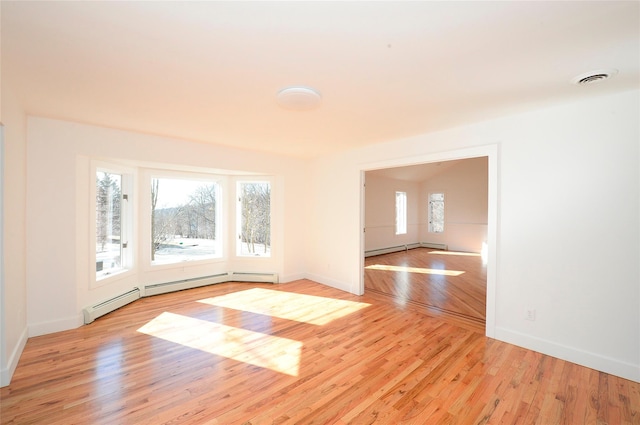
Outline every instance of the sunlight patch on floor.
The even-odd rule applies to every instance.
[[[219,324],[168,312],[164,312],[137,330],[145,334],[188,347],[282,373],[293,376],[297,376],[299,371],[302,343],[297,341]]]
[[[324,325],[334,320],[368,307],[371,304],[344,300],[259,288],[254,288],[198,301],[210,305],[272,316],[278,318],[316,325]]]
[[[379,265],[377,264],[364,267],[367,269],[374,270],[401,272],[419,273],[424,274],[442,275],[449,276],[458,276],[465,273],[464,271],[437,269],[420,268],[412,267],[401,266],[387,265]]]

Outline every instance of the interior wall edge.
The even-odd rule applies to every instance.
[[[0,371],[0,387],[8,386],[10,383],[19,361],[28,339],[28,330],[26,327],[21,334],[19,340],[10,356],[8,357],[7,366]]]
[[[362,295],[363,292],[358,293],[357,288],[352,287],[352,285],[345,284],[345,282],[340,281],[336,280],[323,276],[311,273],[306,273],[305,278],[314,282],[318,283],[356,295]]]

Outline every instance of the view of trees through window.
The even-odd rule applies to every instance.
[[[271,213],[270,204],[271,200],[270,189],[270,182],[238,182],[239,199],[238,218],[238,236],[240,243],[238,247],[238,254],[248,256],[270,256],[271,250],[271,236],[270,225]]]
[[[429,196],[428,214],[429,218],[429,232],[440,233],[444,232],[444,193],[431,193]]]
[[[221,255],[218,234],[219,185],[214,182],[205,182],[185,179],[153,178],[151,184],[151,232],[152,242],[151,259],[154,264],[160,264],[211,258]]]
[[[113,273],[122,269],[122,218],[121,214],[122,206],[122,176],[114,173],[100,171],[96,172],[96,277],[102,277]]]

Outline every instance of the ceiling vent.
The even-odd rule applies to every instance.
[[[600,82],[610,78],[617,74],[618,71],[614,69],[607,69],[603,70],[598,70],[592,71],[579,75],[575,77],[571,80],[572,83],[578,85],[588,85]]]

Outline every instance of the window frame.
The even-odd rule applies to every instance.
[[[137,266],[136,260],[137,241],[135,237],[136,219],[136,204],[135,200],[136,174],[134,169],[113,162],[91,161],[90,171],[89,198],[90,205],[89,212],[89,256],[91,263],[90,272],[90,288],[100,287],[118,281],[134,274]],[[127,245],[121,248],[121,269],[112,273],[98,276],[96,269],[97,257],[96,237],[97,229],[96,199],[97,193],[96,180],[98,171],[121,175],[121,196],[120,200],[121,232],[121,241]],[[123,195],[127,195],[125,201]]]
[[[407,206],[408,204],[408,196],[406,191],[395,191],[395,235],[406,235],[408,231],[408,210]]]

